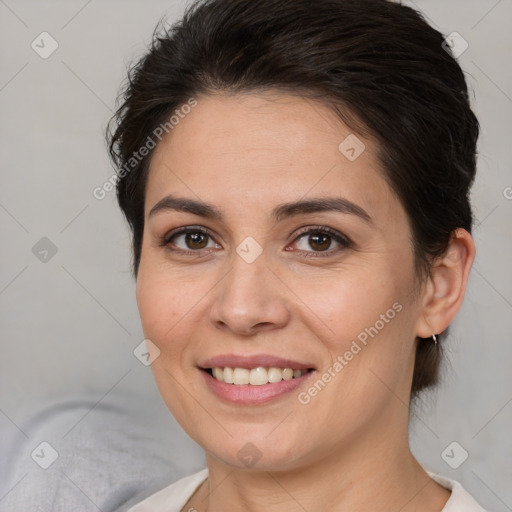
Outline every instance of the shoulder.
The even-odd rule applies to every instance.
[[[459,482],[440,475],[424,468],[432,479],[447,489],[451,491],[451,496],[441,512],[486,512],[464,488]]]
[[[204,469],[194,474],[187,476],[164,488],[130,508],[127,512],[179,512],[197,488],[208,476],[208,470]]]
[[[183,478],[143,500],[129,509],[128,512],[179,512],[197,488],[208,477],[208,470],[205,469],[197,473]],[[425,469],[431,478],[444,487],[451,491],[451,496],[441,512],[486,512],[464,488],[459,482],[440,475],[429,470]]]

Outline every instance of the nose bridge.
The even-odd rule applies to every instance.
[[[220,284],[212,310],[212,321],[218,326],[223,326],[241,334],[250,334],[256,329],[281,327],[287,322],[289,313],[285,298],[278,284],[271,282],[276,279],[268,267],[268,263],[265,253],[257,248],[249,239],[239,245],[233,254],[230,263],[230,270]]]
[[[226,288],[225,295],[232,295],[245,302],[246,298],[255,299],[264,291],[264,275],[266,268],[264,259],[261,255],[256,260],[249,263],[237,254],[232,259],[231,271],[228,279],[225,284]]]

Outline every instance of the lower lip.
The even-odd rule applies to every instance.
[[[283,380],[277,383],[272,383],[261,385],[241,385],[229,384],[220,381],[211,376],[208,372],[201,370],[207,384],[213,393],[222,399],[228,402],[241,405],[247,405],[264,404],[272,401],[295,390],[305,382],[315,371],[311,371],[299,377],[291,379],[287,381]]]

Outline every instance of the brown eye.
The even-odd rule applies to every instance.
[[[321,233],[313,234],[309,235],[308,240],[310,247],[318,251],[323,251],[329,249],[331,242],[331,236]]]
[[[190,249],[203,249],[206,247],[208,240],[208,235],[201,233],[191,233],[185,233],[185,245]]]
[[[327,233],[319,232],[309,232],[299,237],[297,243],[297,247],[299,250],[320,252],[325,251],[331,249],[333,244],[341,245],[337,241],[333,240],[333,236]]]
[[[320,228],[305,230],[295,239],[294,244],[298,250],[313,255],[317,253],[325,253],[326,256],[335,253],[352,246],[351,241],[343,235],[326,227]]]
[[[219,248],[220,246],[216,244],[209,233],[197,228],[184,228],[165,237],[162,241],[161,245],[167,247],[171,250],[177,252],[198,252],[205,249],[210,249]]]

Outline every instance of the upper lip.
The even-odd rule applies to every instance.
[[[223,354],[212,357],[200,363],[199,367],[205,369],[218,367],[223,368],[227,367],[234,368],[245,368],[250,369],[260,367],[265,367],[290,368],[294,370],[315,368],[313,364],[306,362],[302,362],[267,354],[246,355],[228,354]]]

